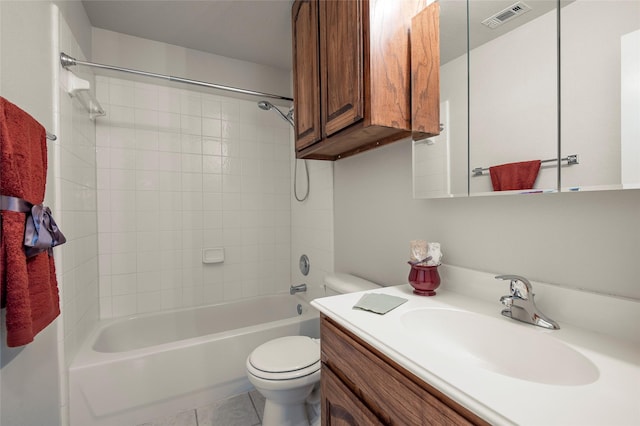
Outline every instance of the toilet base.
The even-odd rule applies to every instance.
[[[264,426],[309,426],[309,421],[307,417],[306,405],[303,401],[302,403],[288,404],[278,403],[267,399],[265,402],[265,406],[262,424]]]

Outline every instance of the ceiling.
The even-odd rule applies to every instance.
[[[293,0],[82,0],[92,26],[108,30],[224,56],[266,65],[286,70],[291,70],[291,5]],[[533,10],[492,31],[479,23],[484,19],[516,2],[518,0],[472,0],[469,7],[469,41],[472,49],[553,9],[556,5],[555,0],[524,0]],[[441,5],[441,62],[445,63],[465,53],[467,46],[467,3],[463,0],[439,0]]]
[[[92,26],[99,28],[233,58],[267,65],[286,70],[291,70],[291,0],[90,0],[82,0],[83,4]]]

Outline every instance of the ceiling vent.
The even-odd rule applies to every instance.
[[[531,10],[531,7],[522,2],[518,2],[504,9],[490,17],[482,21],[482,23],[492,29],[493,29],[514,18],[527,12]]]

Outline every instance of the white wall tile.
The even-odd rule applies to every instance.
[[[173,113],[180,113],[181,109],[181,97],[179,93],[175,90],[165,87],[158,87],[158,110],[161,111]]]
[[[222,192],[222,175],[218,174],[214,174],[204,173],[202,179],[203,177],[203,191],[208,192]]]
[[[110,162],[109,167],[113,169],[135,169],[136,163],[135,150],[131,149],[117,148],[110,148],[109,150]]]
[[[290,222],[289,187],[291,154],[287,149],[269,141],[280,124],[266,119],[255,103],[148,84],[126,84],[108,78],[109,98],[113,95],[116,100],[109,118],[101,123],[97,155],[99,205],[105,208],[98,215],[100,238],[100,278],[102,317],[108,317],[173,308],[287,290],[288,285],[279,284],[290,268]],[[220,265],[202,265],[202,247],[224,247],[226,256],[225,263]]]
[[[181,152],[191,154],[202,154],[202,139],[200,135],[181,134]]]
[[[202,118],[202,134],[203,136],[220,138],[222,135],[222,124],[221,120],[213,118]]]
[[[109,102],[111,105],[128,106],[134,106],[134,92],[129,87],[113,83],[109,85]]]
[[[180,153],[174,152],[158,152],[158,170],[165,171],[178,172],[182,170],[182,157]]]
[[[159,134],[157,130],[152,130],[136,128],[135,131],[135,148],[139,150],[144,150],[157,151],[159,148]]]
[[[116,274],[112,276],[112,280],[111,287],[112,296],[116,296],[134,294],[137,292],[137,282],[135,273],[129,273],[127,274]]]
[[[212,174],[222,174],[222,165],[223,159],[221,156],[207,155],[203,155],[202,158],[202,169],[203,173]]]
[[[208,137],[202,137],[202,153],[208,155],[223,155],[222,146],[222,141],[220,138]]]
[[[132,106],[119,106],[116,104],[111,104],[107,116],[111,128],[111,132],[110,136],[111,146],[113,146],[114,138],[118,135],[134,128],[135,118],[135,108]]]
[[[155,292],[150,292],[142,293],[138,294],[137,301],[137,313],[141,313],[156,312],[162,309],[162,291],[157,291]]]
[[[108,173],[108,179],[107,183],[104,187],[114,190],[121,190],[131,191],[135,190],[135,178],[136,174],[135,170],[115,169],[111,169],[110,173]],[[99,176],[99,179],[106,178],[106,173]],[[100,192],[99,194],[98,202],[100,203]],[[111,192],[105,191],[106,194]]]
[[[221,105],[219,100],[213,99],[209,99],[205,97],[202,101],[202,113],[203,117],[220,119],[221,115]]]
[[[146,85],[145,87],[139,87],[137,86],[134,90],[135,107],[141,109],[158,110],[158,103],[159,99],[158,94],[158,88],[150,85]]]
[[[112,317],[118,317],[132,315],[137,312],[137,294],[129,294],[127,295],[119,295],[111,297],[112,305]]]
[[[181,113],[184,115],[201,116],[202,114],[201,97],[198,95],[194,95],[190,93],[183,93],[180,98],[181,106]]]
[[[159,175],[158,171],[153,170],[147,171],[142,170],[138,170],[136,173],[136,190],[140,191],[151,190],[157,190],[160,188],[159,181]]]
[[[173,112],[164,112],[160,111],[158,114],[158,130],[162,132],[167,132],[170,134],[167,137],[174,135],[179,135],[181,128],[181,117],[179,113]],[[178,149],[179,152],[179,146]]]
[[[139,150],[135,152],[136,170],[159,170],[159,153],[156,151],[149,151]]]
[[[202,135],[202,121],[201,117],[192,116],[183,114],[180,118],[181,130],[182,134],[198,135]]]

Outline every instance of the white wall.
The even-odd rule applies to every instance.
[[[51,207],[57,221],[67,238],[67,243],[55,250],[61,308],[61,316],[36,337],[33,343],[21,348],[10,349],[6,347],[3,324],[0,332],[2,343],[1,397],[0,424],[48,425],[67,424],[67,381],[66,368],[75,353],[78,344],[93,325],[97,317],[97,222],[95,216],[95,161],[94,126],[79,109],[77,101],[73,101],[59,88],[56,78],[59,50],[63,49],[80,58],[86,57],[75,37],[80,37],[85,46],[90,45],[91,33],[87,26],[88,20],[80,1],[64,2],[62,13],[49,1],[27,2],[2,1],[0,5],[1,20],[1,94],[28,111],[50,131],[58,136],[57,142],[48,141],[49,163],[45,203]],[[65,13],[69,18],[70,26],[64,19]]]
[[[307,297],[310,300],[324,295],[324,275],[334,272],[333,194],[333,162],[310,160],[306,160],[309,169],[310,189],[308,197],[304,202],[298,202],[292,197],[291,213],[292,217],[291,232],[291,269],[292,285],[306,283],[308,288]],[[298,198],[302,198],[306,192],[306,178],[303,160],[298,160],[298,166]],[[299,267],[299,259],[302,254],[306,254],[310,260],[310,270],[308,276],[303,276]],[[294,149],[293,143],[290,148],[292,153]]]
[[[48,129],[53,129],[54,118],[52,104],[53,85],[51,40],[52,36],[51,11],[48,2],[33,2],[1,1],[0,6],[0,94],[29,113]],[[31,344],[18,348],[7,348],[6,343],[6,329],[3,310],[0,328],[0,424],[13,425],[60,424],[60,390],[58,372],[58,335],[59,319],[55,321],[39,334]],[[47,190],[46,201],[56,207],[50,195]]]
[[[93,61],[111,65],[186,78],[291,97],[291,85],[290,74],[282,70],[258,64],[211,54],[182,47],[135,37],[97,28],[93,28]],[[151,82],[147,77],[135,78],[140,82]],[[122,78],[122,73],[111,74],[118,78]],[[291,106],[289,101],[281,105]],[[131,75],[128,79],[135,79]],[[182,85],[175,87],[186,87]]]
[[[413,200],[411,193],[411,142],[407,140],[335,162],[335,269],[392,285],[406,282],[408,273],[409,240],[422,239],[441,242],[445,263],[491,272],[521,274],[533,280],[636,299],[640,299],[640,286],[637,257],[640,250],[640,227],[637,219],[640,208],[640,194],[638,190],[505,196],[426,200]]]

